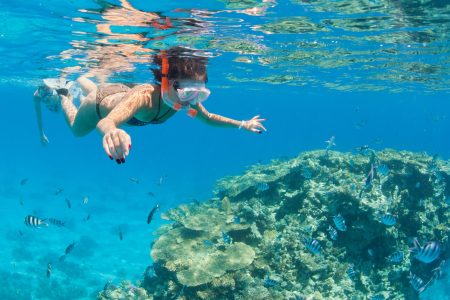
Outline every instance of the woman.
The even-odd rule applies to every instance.
[[[83,76],[77,80],[86,96],[78,109],[73,102],[73,96],[66,87],[51,89],[51,96],[55,98],[55,93],[60,97],[62,110],[72,131],[75,136],[83,136],[97,128],[103,138],[103,147],[107,155],[118,163],[123,163],[131,148],[131,138],[127,132],[119,127],[125,124],[133,126],[142,126],[150,124],[161,124],[174,115],[178,111],[185,110],[189,116],[203,121],[211,125],[226,127],[242,128],[253,132],[260,133],[265,129],[261,122],[266,121],[258,116],[246,121],[238,121],[215,114],[209,113],[201,103],[208,98],[210,91],[206,87],[207,77],[206,70],[207,58],[190,55],[186,55],[186,48],[174,47],[155,57],[155,62],[161,69],[153,69],[156,80],[161,84],[144,84],[135,86],[131,88],[122,84],[109,84],[96,86],[93,82]],[[36,101],[44,101],[38,90],[35,94]]]

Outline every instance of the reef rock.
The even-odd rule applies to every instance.
[[[440,273],[436,271],[450,255],[448,245],[450,222],[449,202],[450,188],[450,163],[422,153],[388,150],[377,152],[370,149],[362,149],[356,154],[331,151],[315,151],[302,153],[297,158],[274,161],[268,165],[254,165],[241,175],[220,179],[215,190],[217,197],[201,203],[182,205],[165,213],[165,218],[175,222],[161,230],[151,249],[155,272],[145,277],[141,285],[155,299],[303,299],[365,299],[377,296],[386,299],[418,299],[418,293],[409,282],[410,272],[423,279],[424,290],[438,281]],[[427,264],[417,260],[409,250],[414,236],[423,244],[432,240],[440,245],[440,256],[435,260]],[[345,219],[346,231],[338,231],[334,240],[328,231],[331,226],[336,227],[333,217],[339,214]],[[403,252],[402,259],[392,262],[386,258],[396,252]],[[384,222],[381,217],[386,214],[394,216],[396,221]],[[313,241],[321,247],[312,249],[304,241]]]

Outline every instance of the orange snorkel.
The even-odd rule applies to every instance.
[[[171,101],[168,97],[169,90],[170,88],[168,76],[169,69],[169,65],[168,58],[166,54],[166,51],[162,50],[160,55],[161,59],[162,66],[161,73],[161,95],[165,103],[175,110],[178,111],[183,108],[183,107],[184,106],[177,102],[173,101]],[[188,105],[188,109],[187,114],[191,117],[195,117],[198,111],[192,108]]]

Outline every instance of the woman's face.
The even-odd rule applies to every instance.
[[[192,105],[202,102],[208,98],[210,94],[210,90],[206,88],[205,82],[204,81],[188,79],[177,79],[172,81],[170,92],[170,96],[172,100],[179,102],[182,104],[186,104],[188,103]]]

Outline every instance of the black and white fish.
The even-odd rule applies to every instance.
[[[115,288],[115,287],[112,283],[111,281],[108,281],[105,285],[103,289],[103,294],[108,298],[110,298],[112,296],[112,292]]]
[[[62,221],[54,218],[48,218],[47,220],[49,223],[58,227],[64,227],[65,225],[66,224]]]
[[[140,182],[138,178],[134,177],[131,177],[130,180],[131,181],[134,183],[138,184]]]
[[[89,203],[89,197],[87,196],[86,195],[83,199],[83,204],[85,205]]]
[[[32,215],[27,215],[29,216],[26,216],[24,221],[26,226],[34,227],[47,226],[49,225],[46,222],[45,224],[46,219],[41,219],[37,217]]]
[[[308,250],[314,254],[316,254],[320,253],[321,247],[321,246],[317,240],[310,238],[305,238],[303,241],[305,246]]]
[[[48,263],[47,268],[46,274],[47,278],[50,278],[52,271],[52,267],[51,263]]]
[[[150,197],[154,197],[156,195],[152,192],[150,191],[146,193],[148,194],[147,195]]]
[[[150,224],[152,220],[155,213],[159,207],[159,204],[156,204],[152,209],[149,214],[147,218],[147,224]]]
[[[338,233],[336,229],[330,225],[329,226],[327,230],[331,239],[333,240],[337,240]]]
[[[58,195],[64,191],[65,190],[61,188],[57,188],[54,193],[56,195]]]
[[[257,186],[255,186],[257,191],[262,192],[267,191],[269,189],[269,185],[265,182],[260,182],[255,185]]]
[[[396,224],[397,220],[397,218],[393,215],[389,213],[385,213],[380,216],[380,222],[387,226],[392,226]]]
[[[335,225],[337,230],[342,231],[347,231],[347,227],[345,223],[345,219],[339,214],[333,217],[333,221]]]
[[[443,269],[445,262],[445,260],[442,260],[437,267],[432,270],[432,279],[430,280],[436,280],[442,277],[444,272]]]
[[[326,149],[327,153],[332,147],[336,146],[335,140],[335,136],[330,136],[332,137],[328,140],[324,142],[327,144]]]
[[[90,220],[91,215],[89,213],[84,219],[83,217],[83,221],[85,221],[85,222]]]
[[[360,154],[364,154],[362,155],[366,154],[367,151],[370,150],[369,146],[367,145],[363,145],[359,147],[356,147],[355,150]]]
[[[391,263],[400,263],[402,262],[404,258],[404,254],[403,251],[396,251],[387,257],[387,260]]]
[[[24,178],[20,181],[20,185],[23,186],[28,182],[28,178]]]
[[[119,227],[119,238],[121,242],[123,239],[123,233],[121,229]]]
[[[66,197],[65,201],[69,209],[71,208],[71,203],[69,199],[67,198]]]
[[[364,183],[366,188],[372,186],[372,184],[374,176],[374,166],[375,165],[371,164],[371,167],[369,172],[368,175],[367,175]]]
[[[378,174],[384,176],[388,176],[390,171],[388,166],[384,164],[379,164],[376,168],[377,175]]]
[[[426,263],[430,263],[437,259],[439,257],[440,253],[440,247],[438,242],[432,241],[427,243],[423,246],[420,245],[417,238],[414,238],[414,247],[409,250],[414,254],[414,258],[415,258],[420,261]]]
[[[346,272],[348,277],[353,281],[356,277],[356,272],[354,268],[354,265],[352,264],[350,264],[347,269]]]
[[[409,282],[414,289],[415,290],[419,293],[423,292],[426,288],[426,286],[421,278],[414,274],[410,272],[409,277],[408,275]]]

